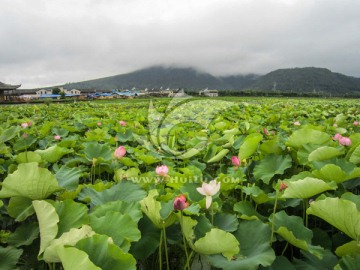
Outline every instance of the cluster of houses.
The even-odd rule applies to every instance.
[[[83,90],[73,89],[69,90],[62,87],[58,88],[56,92],[52,89],[43,89],[33,90],[17,89],[22,85],[8,85],[0,82],[0,100],[20,100],[27,101],[39,99],[59,99],[64,97],[78,99],[104,99],[123,98],[146,97],[182,97],[186,96],[185,90],[181,89],[174,90],[169,88],[165,89],[162,88],[158,89],[149,89],[139,90],[134,88],[130,90],[119,90],[115,89],[110,91],[106,90]],[[218,91],[205,89],[199,92],[199,96],[218,97]]]

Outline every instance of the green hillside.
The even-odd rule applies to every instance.
[[[217,77],[207,73],[198,71],[192,68],[181,68],[156,66],[125,74],[63,85],[68,89],[72,88],[83,89],[101,89],[105,90],[118,89],[130,89],[135,87],[139,89],[166,88],[176,89],[181,88],[192,91],[198,91],[205,88],[231,91],[252,90],[291,92],[322,93],[341,95],[350,94],[360,94],[360,79],[333,72],[324,68],[307,67],[303,68],[279,69],[262,76],[253,74]]]

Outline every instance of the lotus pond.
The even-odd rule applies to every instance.
[[[135,100],[122,100],[114,102],[80,102],[68,104],[44,104],[0,107],[0,269],[89,269],[228,269],[232,270],[273,269],[277,270],[306,269],[360,269],[360,108],[357,100],[277,99],[266,98],[248,99],[204,99],[181,98],[177,99]]]

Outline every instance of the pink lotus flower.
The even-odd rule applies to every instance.
[[[232,156],[231,159],[232,164],[236,167],[236,168],[240,166],[241,162],[239,158],[237,157],[239,156]]]
[[[298,121],[296,121],[292,124],[294,124],[294,126],[300,126],[302,124]]]
[[[338,133],[337,132],[333,138],[333,140],[338,141],[341,137],[342,139],[342,135]]]
[[[270,135],[270,134],[267,128],[264,128],[263,131],[265,135]]]
[[[21,124],[22,129],[23,128],[27,128],[29,126],[27,122],[25,122]]]
[[[339,138],[339,144],[345,146],[350,146],[352,143],[350,138],[346,137],[343,137]]]
[[[27,123],[29,127],[33,125],[32,121],[28,121]]]
[[[198,187],[197,190],[200,194],[206,196],[206,208],[208,209],[210,206],[212,202],[212,196],[219,192],[221,182],[217,183],[216,180],[213,180],[208,183],[204,183],[203,182],[202,187]]]
[[[27,139],[28,138],[28,134],[27,133],[23,133],[22,136],[23,139]]]
[[[120,146],[115,150],[114,155],[117,159],[120,159],[124,157],[126,153],[126,150],[124,146]]]
[[[54,140],[61,140],[61,136],[59,135],[55,135],[54,138]]]
[[[101,127],[100,126],[103,124],[101,122],[97,122],[97,126]]]
[[[334,122],[333,127],[337,127],[339,126],[335,123]]]
[[[354,121],[353,124],[354,126],[358,126],[359,125],[359,121]]]
[[[287,187],[288,189],[288,185],[283,182],[282,183],[281,181],[279,190],[280,192],[286,189]]]
[[[168,167],[169,166],[163,165],[159,166],[157,166],[156,169],[156,174],[160,176],[167,176],[169,170]]]
[[[185,195],[182,194],[180,195],[176,197],[175,196],[174,203],[174,209],[177,210],[181,211],[188,207],[190,203],[186,202],[186,198]]]
[[[120,122],[119,120],[119,124],[122,126],[126,126],[126,122],[121,120]]]

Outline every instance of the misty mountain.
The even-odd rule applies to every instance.
[[[252,89],[250,90],[309,92],[348,93],[360,92],[360,79],[333,72],[324,68],[307,67],[303,68],[279,69],[262,76],[254,74],[227,76],[216,76],[190,68],[180,68],[156,66],[129,73],[108,77],[63,85],[66,89],[101,89],[105,90],[120,89],[130,89],[134,87],[139,89],[166,88],[176,89],[181,88],[196,91],[207,88],[211,89],[237,91]]]

